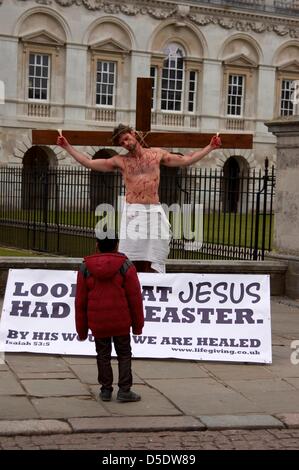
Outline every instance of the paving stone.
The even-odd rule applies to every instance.
[[[290,357],[292,350],[290,347],[290,341],[288,340],[286,340],[286,344],[282,346],[283,345],[272,345],[272,353],[275,360],[279,357],[280,358],[285,358],[290,364]]]
[[[187,416],[178,416],[174,417],[164,416],[148,416],[146,417],[125,417],[93,418],[77,418],[69,419],[68,422],[75,432],[105,432],[109,431],[120,432],[146,431],[147,432],[154,431],[169,430],[176,431],[183,430],[187,431],[202,430],[206,427],[198,420],[193,417]]]
[[[26,435],[30,435],[57,434],[63,434],[72,432],[71,427],[66,423],[61,421],[55,420],[35,420],[29,419],[22,421],[18,420],[18,421],[13,420],[9,421],[0,421],[0,436]]]
[[[286,391],[290,391],[295,388],[285,380],[277,378],[271,378],[269,379],[242,380],[230,380],[226,381],[226,385],[241,393],[245,391],[249,392],[259,392]]]
[[[268,415],[250,414],[245,415],[219,415],[215,416],[199,415],[198,417],[202,423],[206,425],[209,430],[232,429],[238,429],[236,428],[245,429],[272,428],[283,428],[283,423],[279,420],[272,416]]]
[[[141,360],[134,360],[133,363],[133,368],[137,375],[143,379],[156,378],[172,378],[172,379],[176,378],[180,379],[198,377],[208,377],[208,373],[197,363],[188,361],[189,362],[184,361],[156,360],[149,361]]]
[[[256,403],[254,403],[240,394],[226,387],[222,384],[212,379],[185,379],[184,381],[166,380],[152,380],[148,381],[151,386],[157,389],[174,404],[184,414],[190,415],[213,414],[234,414],[253,413],[261,411]],[[188,392],[188,397],[186,400],[186,389]]]
[[[299,369],[298,365],[292,365],[289,360],[284,359],[280,358],[280,360],[275,362],[270,366],[269,365],[269,370],[274,376],[282,378],[299,378]]]
[[[6,360],[8,364],[16,373],[42,372],[52,372],[69,371],[69,367],[64,360],[57,356],[53,356],[45,354],[15,353],[6,353]]]
[[[94,364],[71,364],[70,366],[73,372],[74,376],[78,377],[83,383],[90,384],[96,384],[98,383],[97,376],[98,375],[96,361],[94,361]]]
[[[12,420],[38,418],[39,416],[27,397],[9,396],[1,396],[0,401],[0,420]]]
[[[162,416],[171,415],[182,415],[181,411],[161,393],[153,388],[145,385],[134,385],[132,389],[137,393],[141,395],[141,401],[132,403],[120,403],[116,401],[117,387],[113,393],[112,401],[103,403],[105,407],[112,415],[125,416],[143,416],[164,415]],[[96,398],[99,392],[99,387],[95,387],[90,387]]]
[[[274,335],[272,331],[272,345],[273,349],[275,346],[282,346],[289,347],[290,343],[290,340],[287,338],[286,338],[283,336],[275,334]]]
[[[277,303],[275,302],[275,298],[272,298],[271,309],[272,319],[275,319],[275,322],[271,322],[273,323],[272,331],[275,333],[282,334],[285,338],[288,333],[290,337],[296,339],[295,337],[298,336],[295,332],[298,331],[298,309],[294,306],[289,306],[285,304]]]
[[[285,378],[285,381],[290,384],[297,389],[299,389],[299,378],[292,378],[289,377]]]
[[[63,356],[63,360],[68,364],[72,365],[75,364],[90,365],[94,365],[96,362],[96,356]]]
[[[18,382],[13,374],[9,371],[1,371],[0,374],[0,395],[25,395],[26,393],[25,391]]]
[[[221,380],[239,380],[243,379],[248,380],[274,378],[272,373],[265,365],[241,364],[236,363],[234,364],[225,363],[209,364],[205,363],[205,368],[217,378]]]
[[[299,394],[297,390],[290,391],[272,391],[270,395],[268,392],[256,392],[244,391],[244,395],[250,400],[258,405],[260,412],[268,414],[275,415],[287,413],[292,412],[297,412],[299,409]]]
[[[35,380],[22,380],[22,384],[31,396],[40,396],[44,397],[55,396],[63,396],[86,395],[91,395],[86,385],[83,384],[76,379],[49,379],[41,380],[37,379]]]
[[[278,414],[277,417],[280,420],[284,423],[286,427],[292,429],[292,428],[296,429],[299,428],[299,413],[286,413],[284,414]]]
[[[21,379],[65,379],[69,378],[70,379],[74,379],[76,378],[75,374],[71,371],[51,372],[45,372],[39,371],[41,372],[37,372],[21,373],[23,372],[18,373],[18,378]]]
[[[87,398],[65,397],[66,398],[54,397],[52,398],[32,398],[32,403],[38,412],[41,418],[56,419],[63,419],[72,417],[109,416],[110,414],[101,404],[95,400]]]

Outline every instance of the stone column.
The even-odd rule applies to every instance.
[[[266,123],[267,127],[277,138],[277,159],[276,182],[276,193],[275,198],[276,202],[275,215],[275,239],[274,244],[276,253],[276,257],[289,260],[289,266],[286,278],[286,292],[290,297],[299,298],[299,116],[293,116],[291,117],[274,120]]]
[[[79,45],[67,45],[65,84],[66,82],[65,96],[65,125],[73,128],[77,126],[81,127],[86,118],[86,110],[84,105],[86,102],[86,85],[87,75],[86,71],[87,55],[87,47]]]
[[[262,121],[268,120],[272,119],[273,115],[273,110],[275,105],[274,100],[275,95],[276,73],[276,68],[271,66],[265,66],[261,65],[259,68],[259,76],[257,94],[257,111],[256,134],[262,134],[267,136],[267,129]],[[270,137],[268,134],[268,140]]]
[[[130,109],[134,111],[130,117],[130,125],[135,126],[136,99],[137,81],[137,77],[150,77],[150,59],[151,61],[150,54],[136,51],[131,53],[131,64],[130,87]]]
[[[18,129],[16,123],[18,114],[23,114],[23,109],[24,105],[17,106],[18,98],[18,77],[21,73],[18,69],[18,39],[3,35],[0,41],[0,122],[1,126],[0,131],[0,166],[5,166],[11,161],[14,145],[14,140],[18,134]],[[28,124],[24,125],[26,128]]]
[[[11,116],[15,117],[18,113],[17,112],[16,101],[18,97],[18,86],[17,81],[19,73],[18,68],[18,40],[14,38],[2,36],[0,44],[0,64],[2,88],[3,88],[5,92],[4,100],[5,107],[3,106],[1,110],[1,114],[3,113],[4,118],[8,120]]]
[[[219,115],[221,115],[221,107],[219,90],[221,90],[222,66],[221,62],[210,59],[205,59],[203,62],[202,106],[201,113],[206,118],[202,120],[201,131],[205,132],[209,131],[213,132],[221,127],[219,120]]]

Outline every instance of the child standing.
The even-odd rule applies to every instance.
[[[132,383],[130,327],[134,335],[141,335],[144,324],[144,318],[140,283],[138,279],[136,269],[133,264],[124,254],[117,252],[119,241],[115,238],[108,238],[108,233],[106,238],[97,239],[96,244],[98,253],[86,257],[77,275],[77,285],[75,303],[75,309],[76,329],[80,340],[86,340],[90,328],[95,339],[95,345],[97,354],[98,380],[101,386],[100,397],[102,401],[110,401],[112,396],[113,373],[111,363],[112,339],[114,344],[118,362],[118,386],[117,401],[124,402],[132,402],[139,401],[142,397],[131,390]]]

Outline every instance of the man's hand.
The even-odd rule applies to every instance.
[[[60,135],[59,135],[57,139],[57,145],[58,145],[63,148],[66,149],[70,146],[69,142],[67,140],[64,136]]]
[[[222,145],[221,139],[220,138],[218,134],[218,132],[216,136],[215,134],[212,138],[210,142],[210,146],[212,147],[212,150],[217,149],[215,148],[220,148]]]

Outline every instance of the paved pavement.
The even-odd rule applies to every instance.
[[[273,361],[272,365],[237,363],[134,359],[133,363],[135,390],[143,396],[139,403],[117,403],[114,396],[112,402],[99,402],[95,357],[88,357],[10,353],[5,354],[5,363],[0,365],[0,449],[6,448],[80,448],[78,438],[84,435],[89,447],[104,445],[108,435],[112,446],[115,433],[123,433],[123,449],[130,449],[130,435],[135,436],[134,443],[141,448],[162,448],[163,436],[173,447],[165,448],[187,448],[185,442],[187,435],[190,448],[193,443],[196,448],[218,448],[211,435],[219,437],[222,448],[250,448],[263,442],[262,434],[266,442],[275,442],[271,448],[299,448],[299,362],[299,321],[299,303],[288,299],[274,297],[271,302],[272,314]],[[290,346],[293,340],[298,340],[298,352]],[[54,436],[63,435],[62,440],[53,441]],[[115,360],[113,366],[117,377],[117,365]],[[95,445],[96,436],[102,436]]]

